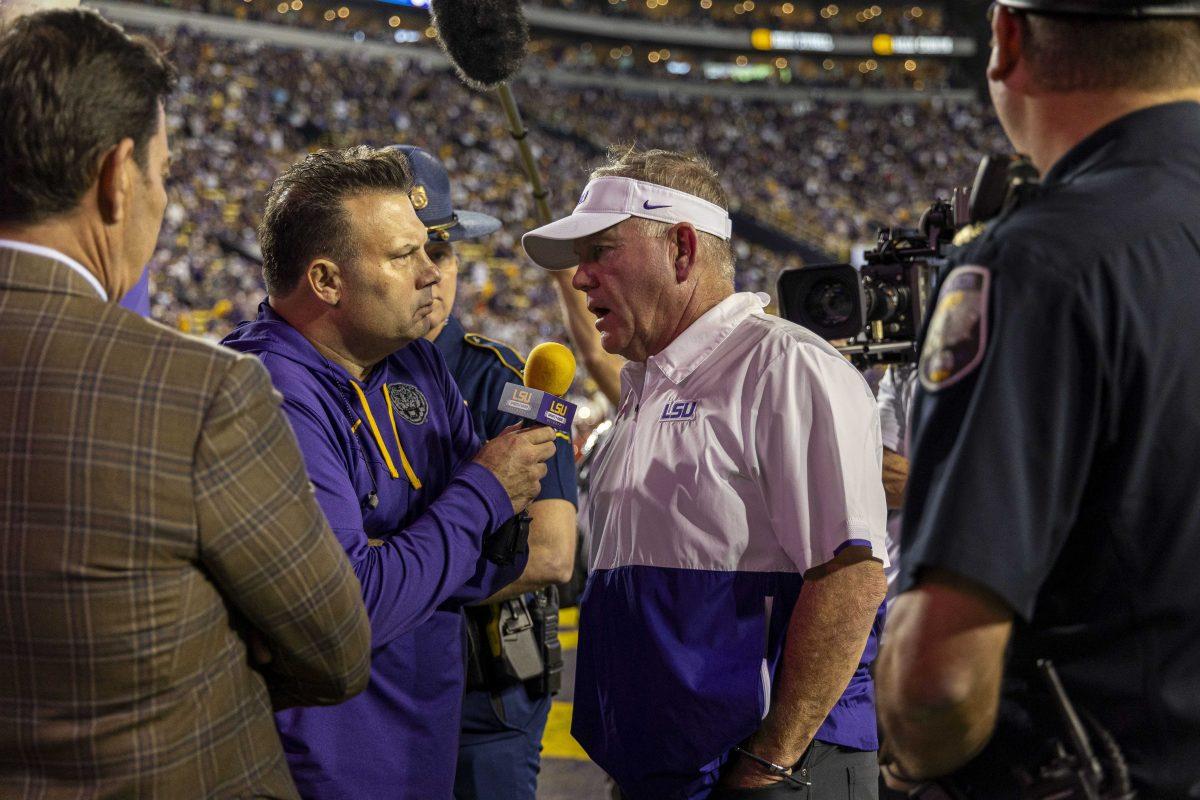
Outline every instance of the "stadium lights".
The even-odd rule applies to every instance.
[[[758,50],[792,50],[806,52],[832,52],[835,48],[834,37],[827,33],[792,31],[774,31],[766,29],[755,29],[751,35],[751,45]]]
[[[759,28],[751,32],[751,45],[754,50],[889,56],[895,55],[967,56],[975,53],[975,42],[968,38],[956,38],[951,36],[878,34],[870,37],[838,36],[829,33],[802,31],[781,31]]]
[[[873,51],[878,55],[904,55],[911,54],[934,55],[948,55],[953,53],[955,49],[954,38],[947,36],[893,36],[884,34],[873,37],[872,44]]]

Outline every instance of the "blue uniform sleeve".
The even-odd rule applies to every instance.
[[[903,521],[900,592],[914,587],[926,567],[944,568],[980,584],[999,595],[1019,616],[1030,619],[1037,596],[1075,524],[1085,476],[1101,435],[1106,380],[1102,341],[1081,277],[1055,271],[1043,256],[1023,251],[980,261],[988,265],[991,284],[983,303],[981,359],[959,381],[953,377],[954,357],[945,356],[951,372],[931,373],[935,379],[950,374],[942,386],[931,379],[922,353],[922,381],[915,404],[911,467]],[[941,298],[930,328],[937,324]]]
[[[547,464],[548,471],[541,484],[541,491],[536,500],[559,499],[567,500],[578,507],[578,489],[573,446],[569,437],[564,432],[555,437],[556,453]]]
[[[498,410],[506,382],[522,383],[522,378],[490,354],[477,350],[473,358],[463,359],[474,374],[454,376],[474,411],[473,417],[482,422],[483,436],[493,437],[506,427],[523,420],[513,415]],[[564,499],[578,506],[577,480],[573,447],[568,433],[560,433],[556,439],[556,453],[547,464],[547,474],[543,479],[537,500]],[[523,360],[516,353],[506,349],[502,351],[513,364],[523,365]]]
[[[372,647],[380,647],[418,626],[478,573],[482,537],[512,516],[511,500],[494,476],[482,466],[460,459],[450,484],[420,517],[395,535],[385,537],[381,546],[370,545],[365,533],[358,498],[350,476],[352,463],[341,447],[330,417],[312,411],[321,405],[316,397],[305,400],[290,395],[282,406],[296,435],[319,503],[358,577],[372,629]],[[468,440],[459,451],[456,439],[456,452],[474,453]]]

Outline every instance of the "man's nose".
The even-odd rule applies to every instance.
[[[585,291],[593,286],[592,277],[586,266],[586,262],[581,260],[572,278],[571,283],[573,288],[579,291]]]
[[[420,283],[418,288],[424,288],[428,286],[440,283],[441,279],[441,271],[436,262],[431,259],[423,249],[420,252],[423,263],[419,276]]]

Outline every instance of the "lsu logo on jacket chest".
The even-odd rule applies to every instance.
[[[697,401],[680,400],[678,401],[668,401],[662,407],[659,419],[660,422],[676,422],[689,421],[694,419],[696,415],[697,405]]]

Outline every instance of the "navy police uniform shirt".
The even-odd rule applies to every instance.
[[[434,343],[443,355],[465,401],[477,436],[484,441],[494,438],[505,428],[522,420],[516,416],[497,411],[505,383],[523,384],[524,359],[507,345],[474,333],[467,333],[456,317],[450,316]],[[541,492],[535,500],[563,499],[578,505],[574,452],[569,436],[561,432],[556,439],[556,454],[547,464],[547,475],[542,479]]]
[[[925,567],[955,572],[995,592],[1017,615],[1005,686],[1007,699],[1018,686],[1035,687],[1034,658],[1052,659],[1073,702],[1098,718],[1125,751],[1136,788],[1155,798],[1200,797],[1200,353],[1200,103],[1177,103],[1153,107],[1124,116],[1079,143],[1049,171],[1037,196],[1000,218],[962,252],[943,280],[922,348],[903,536],[901,591],[912,588]]]

